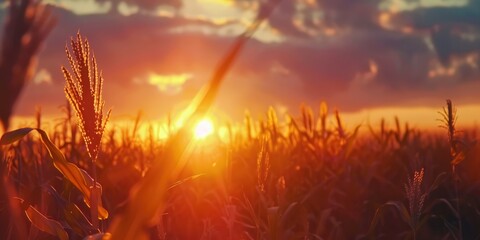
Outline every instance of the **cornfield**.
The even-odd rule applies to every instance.
[[[151,132],[151,141],[142,140],[128,129],[108,129],[101,145],[96,165],[98,183],[102,185],[101,202],[108,213],[108,218],[101,220],[98,228],[93,227],[85,195],[64,172],[57,170],[49,145],[44,146],[46,136],[29,134],[17,142],[2,146],[3,162],[2,218],[9,224],[2,224],[2,239],[40,239],[66,236],[70,239],[82,239],[90,235],[109,232],[119,215],[124,217],[139,184],[149,184],[143,181],[150,176],[149,183],[163,185],[161,209],[152,214],[153,218],[143,229],[147,239],[386,239],[406,238],[427,239],[474,239],[479,236],[478,174],[479,148],[473,144],[476,137],[476,131],[461,132],[454,140],[463,159],[459,164],[451,151],[448,134],[426,133],[403,126],[398,119],[396,127],[389,128],[384,125],[359,134],[356,129],[344,129],[337,125],[322,127],[323,116],[309,108],[303,108],[304,114],[300,117],[290,116],[286,122],[278,122],[273,109],[267,113],[268,119],[256,121],[247,116],[244,123],[226,139],[213,135],[191,147],[177,160],[186,162],[172,166],[169,150],[172,139],[160,140]],[[78,125],[67,117],[49,133],[52,146],[57,146],[67,161],[81,169],[92,169],[87,146],[77,132]],[[138,200],[141,205],[135,205],[136,214],[141,214],[145,206],[151,203],[151,197],[158,192],[149,192]],[[46,218],[35,219],[28,213],[35,209]],[[64,231],[51,230],[52,220]],[[149,175],[159,165],[161,174]],[[2,139],[3,145],[8,139],[8,132]],[[126,218],[127,225],[136,219]]]

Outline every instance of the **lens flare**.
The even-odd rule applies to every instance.
[[[214,132],[214,127],[212,121],[208,119],[203,119],[197,124],[194,130],[194,135],[196,139],[203,139],[210,135]]]

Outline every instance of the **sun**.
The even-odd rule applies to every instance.
[[[214,127],[212,121],[208,119],[204,119],[197,123],[197,124],[194,130],[194,135],[196,139],[203,139],[210,135],[214,132]]]

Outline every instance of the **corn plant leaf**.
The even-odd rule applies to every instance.
[[[384,211],[384,207],[389,206],[391,206],[395,208],[401,216],[402,220],[410,226],[411,224],[410,219],[410,215],[407,209],[404,204],[398,201],[390,201],[380,206],[376,211],[369,228],[368,233],[370,235],[372,235],[378,223],[383,216]]]
[[[84,214],[76,204],[70,201],[65,200],[50,184],[44,188],[55,200],[55,205],[62,211],[64,215],[65,221],[72,230],[73,231],[80,236],[86,236],[92,234],[98,233],[98,229],[95,229]]]
[[[33,130],[35,130],[40,134],[42,141],[46,147],[53,161],[54,166],[63,174],[65,178],[71,182],[84,196],[84,200],[89,207],[90,203],[91,188],[94,182],[92,177],[85,171],[77,167],[75,164],[68,162],[63,154],[50,140],[46,132],[40,129],[36,128],[24,128],[5,133],[2,137],[0,141],[1,144],[8,144],[13,143],[18,140],[25,136]],[[104,219],[108,218],[108,213],[106,209],[104,209],[101,203],[101,185],[97,182],[96,187],[100,189],[98,204],[99,219]]]
[[[344,149],[345,149],[344,154],[345,159],[348,159],[351,153],[354,148],[354,144],[360,128],[361,126],[362,125],[358,125],[355,129],[352,135],[348,137],[348,139]]]
[[[325,235],[326,233],[328,221],[333,212],[333,208],[327,208],[322,211],[318,222],[317,234],[320,235]]]
[[[279,230],[278,222],[279,220],[279,215],[281,214],[279,211],[279,207],[277,206],[273,206],[275,207],[271,207],[267,208],[268,229],[268,235],[270,239],[277,239],[277,234]]]
[[[79,168],[74,164],[67,161],[65,157],[57,147],[51,142],[46,133],[46,132],[40,129],[35,129],[40,133],[42,140],[47,148],[53,160],[55,166],[75,187],[81,191],[84,197],[84,200],[89,207],[90,203],[91,188],[94,182],[92,177],[85,171]],[[98,205],[99,219],[104,219],[108,218],[108,213],[103,207],[99,198]],[[101,185],[97,181],[97,185],[96,187],[101,189]],[[98,196],[100,199],[101,193]]]
[[[0,140],[0,145],[4,145],[11,144],[19,140],[25,136],[33,130],[35,129],[33,128],[21,128],[19,129],[4,133]]]
[[[431,206],[432,207],[438,204],[442,204],[442,203],[446,205],[450,211],[454,214],[456,218],[459,218],[460,216],[459,212],[456,209],[450,202],[450,201],[444,198],[439,198],[441,199],[435,199]]]
[[[30,222],[36,227],[42,231],[58,237],[59,239],[64,240],[68,240],[69,238],[67,232],[64,230],[62,225],[57,221],[50,219],[45,216],[32,206],[29,206],[25,212]]]
[[[461,163],[465,158],[465,154],[462,152],[460,152],[456,154],[454,158],[451,162],[452,165],[457,165]]]
[[[87,218],[79,208],[74,203],[68,202],[66,206],[65,205],[64,213],[65,219],[69,226],[78,233],[82,233],[86,235],[85,233],[93,233],[96,231],[95,229],[88,220]]]
[[[458,230],[455,226],[450,223],[450,220],[447,220],[444,216],[438,215],[432,215],[432,218],[438,218],[443,221],[444,226],[448,229],[449,233],[445,235],[448,236],[443,238],[444,239],[453,239],[458,240],[458,238],[456,237]],[[449,238],[448,237],[449,235],[453,237]]]
[[[295,202],[293,202],[288,206],[282,214],[282,216],[280,222],[283,225],[281,226],[285,226],[288,223],[286,222],[292,219],[292,215],[294,212],[294,210],[298,209],[299,205],[300,207],[299,203]]]
[[[370,226],[367,234],[373,236],[375,230],[380,220],[383,216],[383,206],[380,207],[375,210],[375,214],[370,224]]]
[[[402,203],[398,201],[390,201],[386,203],[385,202],[384,206],[393,206],[398,212],[403,221],[409,225],[410,226],[411,224],[410,218],[411,219],[409,212],[403,203]]]
[[[168,190],[170,190],[188,181],[190,181],[198,178],[202,176],[207,175],[202,173],[203,174],[197,174],[186,178],[178,181],[173,184],[173,185],[168,188]]]
[[[382,138],[381,140],[380,134],[375,133],[375,132],[371,125],[366,126],[368,127],[370,133],[378,143],[382,143]]]
[[[446,172],[442,172],[437,176],[432,184],[429,188],[427,193],[429,193],[433,191],[439,187],[445,180],[447,178],[447,174]]]
[[[110,240],[111,238],[111,234],[109,233],[99,233],[91,235],[90,235],[82,239],[85,240]]]

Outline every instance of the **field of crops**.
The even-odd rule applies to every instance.
[[[103,76],[87,39],[79,33],[66,46],[66,67],[61,68],[64,75],[66,104],[62,119],[44,122],[41,112],[37,112],[35,124],[14,128],[10,122],[16,101],[30,78],[39,47],[54,25],[50,13],[34,0],[11,1],[9,6],[11,17],[6,26],[0,58],[0,175],[0,239],[114,239],[222,240],[275,239],[480,239],[480,148],[477,143],[477,129],[457,129],[456,120],[462,116],[450,99],[438,113],[440,127],[436,132],[413,128],[399,118],[378,120],[379,124],[366,124],[346,128],[339,111],[329,109],[325,102],[313,107],[301,105],[299,115],[279,115],[272,107],[260,119],[252,118],[247,112],[243,122],[213,123],[208,118],[224,77],[244,45],[273,9],[273,5],[260,11],[254,22],[238,37],[213,73],[211,78],[178,120],[169,116],[167,122],[143,123],[140,113],[134,121],[121,126],[110,120],[110,110],[104,112]]]
[[[450,132],[447,121],[444,134],[424,133],[396,120],[389,129],[382,121],[382,126],[362,126],[370,131],[357,135],[357,129],[344,129],[341,124],[341,117],[337,115],[338,122],[332,125],[327,122],[328,113],[325,104],[318,112],[304,106],[301,117],[289,117],[287,122],[278,122],[274,110],[268,111],[266,120],[258,121],[246,117],[244,124],[222,140],[216,133],[199,140],[192,140],[173,165],[165,161],[173,161],[169,148],[180,149],[168,144],[173,139],[159,140],[152,131],[149,138],[141,140],[135,128],[107,130],[100,148],[96,169],[97,181],[102,185],[101,202],[109,217],[99,221],[98,228],[93,227],[88,206],[84,202],[84,195],[60,167],[55,168],[49,150],[35,133],[28,134],[16,143],[4,145],[2,149],[2,207],[1,239],[46,239],[68,235],[69,239],[80,239],[99,232],[107,232],[133,208],[133,215],[145,214],[152,218],[140,229],[152,239],[402,239],[475,239],[480,236],[479,183],[478,170],[480,149],[474,145],[475,131]],[[77,125],[68,114],[48,135],[67,161],[89,172],[92,168],[87,149]],[[162,186],[138,194],[138,199],[132,196],[139,184]],[[128,226],[139,219],[123,218]],[[42,217],[33,217],[29,211],[37,211]],[[135,121],[130,125],[139,127]]]

